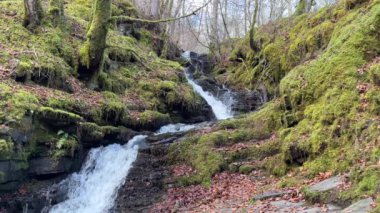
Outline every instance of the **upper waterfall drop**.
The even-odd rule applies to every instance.
[[[204,98],[207,103],[211,107],[213,112],[218,120],[222,120],[232,118],[233,114],[231,108],[226,104],[219,100],[215,97],[209,92],[206,91],[193,80],[191,79],[189,74],[187,73],[186,72],[186,77],[189,83],[193,88],[195,92],[196,92],[203,98]]]
[[[209,92],[205,91],[202,87],[195,82],[188,71],[185,71],[185,73],[188,83],[193,87],[194,91],[200,95],[207,103],[212,109],[213,112],[215,116],[218,120],[222,120],[231,118],[234,116],[231,107],[233,101],[231,97],[227,98],[228,99],[224,102],[213,95]],[[182,57],[191,63],[192,60],[196,60],[197,56],[197,54],[193,52],[187,51],[182,54]]]

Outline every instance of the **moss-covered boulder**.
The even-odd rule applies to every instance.
[[[37,117],[42,121],[48,123],[53,126],[59,127],[63,127],[77,124],[80,121],[84,119],[80,116],[76,114],[61,110],[48,107],[40,107],[37,111]]]

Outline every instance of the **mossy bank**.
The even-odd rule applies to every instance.
[[[28,177],[39,178],[69,173],[76,166],[71,162],[60,167],[61,160],[78,158],[83,154],[83,150],[113,142],[125,142],[139,131],[152,131],[171,122],[195,122],[209,119],[212,115],[210,108],[188,85],[180,64],[159,56],[160,51],[155,44],[162,42],[151,26],[120,21],[107,22],[108,31],[105,41],[101,67],[89,81],[81,72],[86,58],[83,54],[86,44],[93,13],[92,0],[58,1],[41,1],[42,16],[40,21],[33,26],[24,22],[24,8],[22,0],[0,2],[0,113],[0,135],[1,189],[13,190]],[[139,17],[130,0],[112,2],[109,16],[125,16]],[[47,159],[51,173],[30,172],[30,159]],[[168,50],[173,58],[179,55],[179,50],[174,48]]]
[[[283,178],[285,185],[296,185],[304,179],[312,178],[323,172],[331,172],[335,174],[348,173],[352,186],[337,196],[342,201],[350,201],[369,196],[377,197],[380,193],[378,185],[380,177],[377,171],[380,156],[378,151],[380,133],[379,106],[379,84],[378,80],[380,47],[380,2],[376,0],[366,1],[341,1],[337,4],[309,14],[296,15],[259,27],[255,36],[255,41],[258,45],[258,50],[254,51],[250,48],[248,38],[232,41],[234,45],[224,46],[226,52],[230,51],[230,61],[222,63],[214,69],[214,77],[220,81],[239,89],[248,89],[253,91],[264,86],[272,100],[256,112],[219,123],[210,133],[190,135],[182,142],[172,146],[168,161],[185,163],[195,168],[197,172],[178,181],[183,184],[202,183],[208,185],[213,175],[222,171],[229,171],[246,173],[255,170],[263,170],[269,173]]]

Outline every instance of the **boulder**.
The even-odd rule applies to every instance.
[[[341,212],[345,213],[366,213],[371,211],[372,209],[372,205],[374,202],[372,198],[366,198],[368,199],[363,199],[358,201],[350,206],[346,208]]]
[[[345,178],[341,176],[335,176],[315,184],[310,187],[309,190],[311,192],[324,192],[336,189],[338,187],[343,184],[344,184],[345,180]]]
[[[23,160],[9,159],[11,160],[0,160],[0,192],[3,191],[12,191],[16,189],[17,189],[20,184],[26,177],[26,172],[25,168],[26,162]]]
[[[31,159],[29,162],[29,167],[28,174],[32,177],[34,177],[38,179],[46,179],[58,176],[70,172],[73,165],[73,160],[69,158],[65,157],[62,158],[58,160],[53,159],[50,157],[40,157],[42,158]]]

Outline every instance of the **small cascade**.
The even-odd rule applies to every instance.
[[[180,123],[176,124],[170,124],[162,127],[154,134],[157,135],[165,134],[169,133],[186,132],[197,128],[197,125],[195,124],[185,124]]]
[[[205,90],[198,84],[196,82],[192,77],[187,68],[185,73],[188,83],[193,87],[194,91],[200,95],[207,103],[211,107],[213,112],[218,120],[222,120],[232,118],[234,115],[232,111],[232,106],[234,102],[233,97],[230,91],[223,86],[223,90],[228,91],[223,93],[217,97],[211,93]],[[187,51],[182,54],[182,57],[190,63],[196,70],[198,66],[194,65],[199,59],[199,55],[196,53]]]
[[[223,103],[222,101],[218,99],[209,92],[206,91],[191,78],[189,73],[186,72],[186,77],[189,83],[193,88],[195,92],[199,94],[207,103],[211,107],[213,112],[218,120],[222,120],[232,118],[233,114],[231,109],[231,105]]]
[[[112,208],[117,195],[118,190],[123,184],[134,161],[137,159],[139,144],[145,141],[146,136],[141,135],[133,137],[125,146],[115,144],[104,147],[93,149],[89,152],[87,159],[79,173],[75,173],[59,184],[68,188],[67,200],[54,206],[50,210],[51,213],[72,213],[76,212],[87,213],[99,213],[106,212]]]

